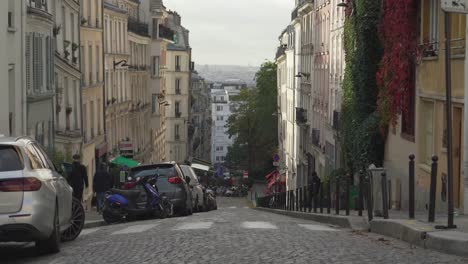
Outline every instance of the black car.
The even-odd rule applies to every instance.
[[[161,163],[146,165],[141,165],[130,169],[129,176],[132,181],[139,177],[142,177],[150,175],[159,175],[156,185],[160,194],[169,198],[174,206],[174,212],[180,215],[188,215],[193,214],[192,197],[188,183],[189,180],[185,178],[178,164],[174,162],[168,162],[166,163]],[[138,189],[138,186],[134,187]]]

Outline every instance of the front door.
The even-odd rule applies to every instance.
[[[453,143],[453,187],[454,207],[459,209],[460,205],[460,194],[461,160],[461,146],[462,124],[462,108],[454,107],[453,110],[453,129],[452,133]]]

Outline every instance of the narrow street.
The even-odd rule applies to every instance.
[[[62,244],[62,251],[57,255],[36,256],[33,244],[0,246],[0,262],[13,263],[100,263],[264,263],[434,263],[468,263],[466,259],[417,248],[403,242],[369,233],[358,233],[313,222],[258,211],[247,207],[244,198],[220,198],[218,200],[219,210],[206,213],[197,213],[192,216],[158,220],[141,221],[89,229],[85,229],[77,240],[69,243]]]

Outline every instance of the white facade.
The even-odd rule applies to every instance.
[[[24,84],[25,79],[24,70],[24,44],[23,40],[24,20],[23,14],[26,10],[25,1],[7,0],[9,1],[1,1],[0,5],[0,9],[2,13],[3,20],[0,24],[0,33],[2,41],[0,43],[0,58],[2,58],[0,66],[0,79],[4,86],[0,91],[0,134],[7,136],[18,136],[26,134],[26,92]]]

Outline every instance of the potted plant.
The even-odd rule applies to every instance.
[[[69,115],[72,113],[72,107],[71,106],[67,106],[66,109],[66,114]]]
[[[69,45],[70,45],[70,41],[66,40],[63,41],[64,55],[65,59],[68,59],[68,57],[70,54],[71,53],[67,50]]]
[[[76,64],[77,62],[76,50],[79,48],[79,45],[75,43],[72,43],[72,62]]]
[[[112,103],[115,103],[117,100],[115,97],[112,97]]]
[[[87,23],[88,22],[86,18],[82,17],[81,20],[81,25],[83,25]]]

